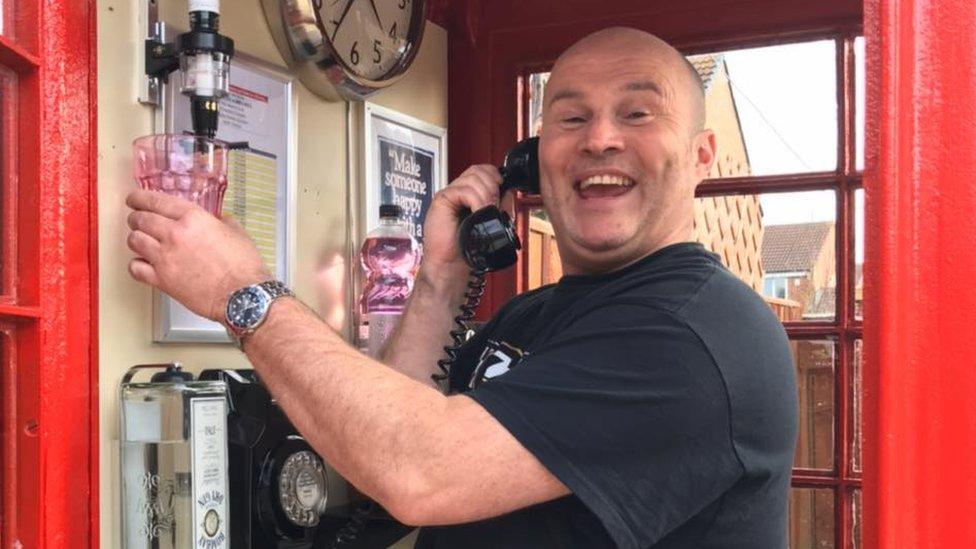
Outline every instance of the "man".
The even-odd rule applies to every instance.
[[[795,381],[784,331],[763,301],[689,238],[692,232],[694,187],[708,174],[715,155],[715,136],[703,127],[703,93],[697,76],[677,51],[651,35],[631,29],[610,29],[593,34],[573,46],[556,61],[546,92],[540,148],[541,192],[553,224],[566,276],[558,283],[512,300],[464,348],[451,377],[451,388],[465,393],[447,397],[429,381],[464,291],[467,269],[454,243],[459,211],[497,203],[500,176],[491,165],[472,166],[434,199],[425,224],[425,254],[411,302],[381,364],[357,353],[293,297],[277,298],[260,327],[245,337],[242,348],[298,429],[341,474],[403,522],[423,526],[418,547],[656,547],[785,548],[786,510],[796,426]],[[129,196],[133,277],[164,290],[199,314],[225,322],[224,306],[233,290],[269,279],[252,244],[239,229],[175,198],[138,191]]]

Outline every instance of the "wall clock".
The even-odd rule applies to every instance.
[[[277,47],[289,66],[296,72],[301,82],[314,92],[330,99],[361,100],[395,82],[408,70],[420,47],[426,18],[426,0],[262,0],[265,15]]]

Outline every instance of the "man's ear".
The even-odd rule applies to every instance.
[[[695,168],[696,178],[700,181],[708,178],[717,155],[716,140],[714,132],[708,128],[699,132],[692,140],[692,153],[695,163]]]

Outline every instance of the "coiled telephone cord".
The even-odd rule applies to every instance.
[[[460,306],[460,312],[454,319],[456,327],[449,333],[453,343],[443,348],[448,357],[436,361],[441,373],[432,373],[431,378],[439,384],[449,379],[451,368],[458,358],[462,345],[466,342],[470,328],[467,323],[472,319],[484,293],[486,285],[485,276],[488,271],[484,269],[472,269],[469,273],[469,279],[464,303]]]
[[[375,510],[375,504],[368,500],[354,510],[349,520],[336,534],[332,545],[332,549],[339,549],[356,541],[366,526],[367,521],[369,517]]]

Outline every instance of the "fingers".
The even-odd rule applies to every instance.
[[[129,262],[129,272],[132,277],[138,281],[154,286],[158,287],[158,276],[151,264],[140,258],[135,258]]]
[[[126,204],[134,210],[140,210],[152,212],[171,219],[179,219],[188,211],[198,207],[193,203],[184,199],[159,192],[149,191],[140,189],[132,192],[126,197]]]
[[[139,230],[133,230],[129,235],[127,239],[127,243],[130,249],[137,254],[138,257],[146,260],[151,263],[156,263],[159,256],[160,246],[160,242],[151,236]]]
[[[154,212],[148,211],[135,210],[128,215],[127,222],[128,226],[134,231],[141,231],[158,241],[164,241],[172,229],[173,221],[170,219]]]
[[[501,175],[495,166],[486,164],[470,166],[459,180],[463,178],[465,175],[470,176],[467,182],[480,191],[487,193],[487,197],[492,203],[497,202],[499,194],[499,188],[502,181]]]
[[[442,192],[442,197],[447,200],[457,209],[464,207],[473,211],[488,205],[497,203],[499,196],[499,186],[501,182],[501,177],[496,167],[489,165],[476,165],[470,167],[445,189]]]

